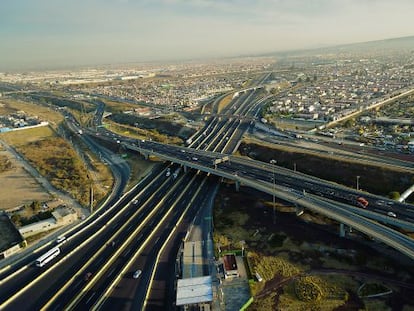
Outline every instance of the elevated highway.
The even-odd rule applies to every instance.
[[[122,142],[123,146],[128,149],[133,150],[147,156],[152,155],[164,160],[180,164],[186,169],[190,168],[219,176],[236,182],[236,184],[242,184],[277,197],[284,200],[324,215],[341,223],[347,225],[376,239],[403,253],[414,260],[414,240],[403,234],[397,231],[379,223],[380,222],[391,224],[409,230],[414,231],[414,223],[400,219],[391,217],[330,200],[282,186],[276,185],[269,181],[259,180],[255,178],[241,175],[238,170],[232,170],[230,165],[223,168],[219,165],[214,165],[217,159],[228,156],[218,153],[203,151],[198,151],[191,149],[165,145],[149,142],[144,146],[138,147],[132,143]],[[254,165],[246,165],[245,170],[254,170]],[[235,157],[229,156],[230,163],[237,161]]]
[[[205,174],[196,174],[194,170],[201,171],[232,180],[238,185],[246,185],[308,209],[325,215],[366,234],[396,249],[414,260],[414,249],[413,240],[398,232],[367,217],[405,228],[412,228],[412,223],[349,206],[284,185],[292,176],[280,168],[264,163],[246,160],[228,155],[235,150],[242,134],[249,127],[248,120],[230,117],[226,120],[215,119],[194,137],[194,143],[189,144],[190,148],[185,148],[129,139],[112,134],[107,138],[113,143],[119,140],[119,146],[138,152],[146,156],[152,155],[164,160],[174,162],[184,167],[180,170],[195,169],[177,178],[167,177],[165,170],[152,175],[151,181],[143,181],[141,190],[132,193],[101,213],[94,224],[78,236],[72,235],[62,249],[62,257],[48,267],[49,273],[27,266],[25,271],[26,275],[19,274],[19,278],[11,277],[12,282],[1,289],[0,309],[21,310],[30,309],[104,309],[110,310],[127,308],[132,309],[149,309],[157,304],[171,305],[161,292],[172,283],[173,274],[168,272],[167,265],[174,264],[171,260],[160,261],[164,247],[175,250],[175,243],[171,238],[181,227],[185,230],[204,199],[197,194],[208,194]],[[229,105],[229,114],[253,115],[261,100],[254,102],[252,98],[256,88],[238,95],[239,107]],[[298,175],[303,182],[300,187],[308,183],[315,185],[316,181],[309,176]],[[143,271],[140,279],[135,280],[130,276],[138,267]],[[280,183],[276,186],[270,176],[276,172]],[[19,289],[33,279],[37,286]],[[83,277],[86,272],[92,272],[92,277],[86,281]],[[217,185],[215,177],[210,186]],[[96,132],[90,132],[95,138]],[[182,238],[178,232],[176,238]],[[107,242],[116,240],[116,244]],[[31,306],[26,304],[30,300]]]

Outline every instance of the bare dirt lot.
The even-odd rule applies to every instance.
[[[26,171],[21,163],[12,154],[1,147],[0,154],[6,158],[11,162],[11,169],[1,172],[0,173],[0,210],[6,210],[13,209],[32,202],[35,201],[47,201],[51,199],[50,194]]]

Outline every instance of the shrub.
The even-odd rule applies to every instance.
[[[269,280],[273,278],[277,275],[281,275],[283,277],[290,277],[296,275],[300,272],[298,268],[284,259],[276,257],[270,257],[264,256],[266,257],[255,257],[251,258],[255,271],[259,273],[261,277],[265,280]]]
[[[305,276],[307,277],[302,277],[295,281],[295,292],[299,300],[308,302],[312,302],[319,301],[322,297],[322,290],[314,279],[313,277]]]

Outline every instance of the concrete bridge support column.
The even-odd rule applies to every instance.
[[[183,166],[184,171],[186,174],[188,170],[187,166]]]
[[[236,180],[235,183],[236,192],[239,192],[240,188],[240,182]]]
[[[340,237],[345,237],[346,234],[345,229],[345,225],[342,223],[340,223],[340,228],[339,233]]]

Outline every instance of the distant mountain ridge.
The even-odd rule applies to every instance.
[[[401,48],[414,49],[414,36],[407,36],[409,37],[404,37],[394,38],[379,40],[363,42],[355,43],[340,45],[336,46],[336,48],[358,49],[361,48]],[[334,46],[330,48],[335,48],[335,46]]]
[[[275,52],[273,53],[267,53],[267,56],[273,55],[275,56],[282,55],[286,56],[287,54],[294,55],[304,54],[327,53],[350,52],[359,52],[373,50],[379,51],[380,50],[386,51],[397,50],[406,50],[414,52],[414,36],[408,36],[406,37],[402,37],[371,41],[362,42],[345,44],[308,49],[295,50]]]

